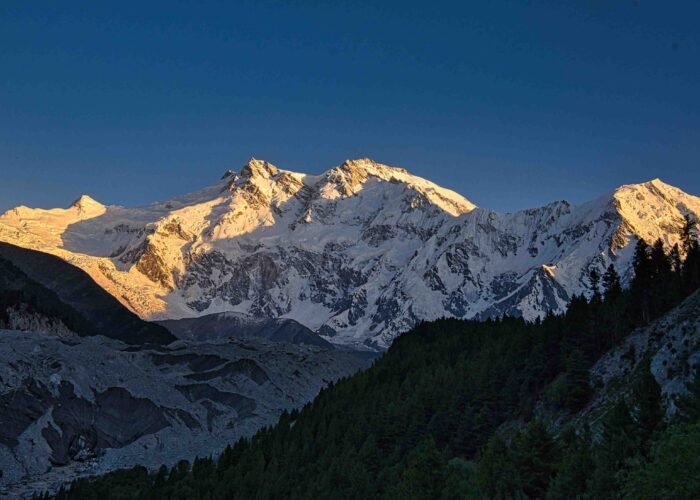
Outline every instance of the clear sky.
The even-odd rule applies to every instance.
[[[251,155],[292,170],[318,173],[349,158],[366,157],[406,169],[457,191],[479,205],[506,212],[564,198],[580,203],[622,184],[658,178],[700,196],[700,1],[609,0],[448,2],[378,1],[252,2],[52,2],[0,1],[0,211],[19,204],[44,207],[64,206],[84,192],[105,203],[135,205],[166,198],[210,184],[228,168],[240,168]]]

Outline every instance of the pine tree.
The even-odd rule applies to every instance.
[[[638,466],[632,469],[626,477],[624,488],[624,498],[628,500],[647,499],[695,499],[700,498],[700,423],[674,426],[664,433],[655,443],[649,461],[640,461]]]
[[[647,445],[656,432],[662,429],[664,414],[662,403],[661,389],[650,369],[650,360],[648,357],[639,365],[639,377],[634,384],[632,397],[634,401],[635,419],[638,429],[638,433],[643,445]]]
[[[475,477],[476,488],[480,498],[499,499],[509,499],[522,497],[522,492],[519,486],[519,476],[509,449],[501,438],[495,435],[487,442],[478,465]]]
[[[647,324],[651,319],[652,312],[651,305],[651,290],[653,281],[649,246],[644,240],[640,238],[635,247],[633,259],[634,278],[633,278],[630,289],[630,310],[633,321],[638,324]]]
[[[600,303],[602,299],[600,291],[600,275],[597,270],[594,268],[589,271],[589,279],[591,294],[591,303],[595,304]]]
[[[569,428],[561,435],[560,446],[564,453],[557,474],[551,483],[546,495],[547,499],[556,500],[568,498],[580,498],[587,490],[587,483],[590,478],[593,468],[593,461],[590,444],[590,434],[587,427],[578,434],[574,428]]]
[[[589,490],[594,498],[613,498],[620,488],[621,472],[627,460],[636,454],[639,448],[639,443],[636,426],[631,416],[627,404],[621,398],[606,415],[603,422],[601,439],[596,448],[594,455],[595,469],[589,484]]]
[[[159,489],[164,488],[167,482],[168,474],[168,470],[165,465],[161,465],[156,474],[154,480],[154,488]]]
[[[447,475],[444,486],[442,490],[442,498],[447,500],[470,499],[474,498],[473,478],[476,467],[474,463],[460,458],[453,458],[448,462]]]
[[[604,289],[604,298],[606,302],[616,300],[622,293],[622,289],[620,281],[620,277],[613,264],[610,264],[603,276],[602,281]]]
[[[692,246],[695,241],[693,234],[696,228],[697,223],[695,219],[689,214],[684,215],[684,222],[681,231],[680,237],[683,251],[687,257],[688,254]]]
[[[431,500],[439,497],[445,480],[447,463],[442,454],[438,451],[432,438],[428,437],[420,443],[418,447],[411,452],[406,467],[403,472],[398,488],[399,498],[406,498]]]
[[[681,232],[682,249],[685,256],[682,273],[682,290],[684,295],[688,295],[695,291],[700,285],[700,245],[695,237],[695,232],[697,224],[696,220],[689,215],[686,215]]]
[[[600,317],[598,332],[599,337],[601,340],[603,349],[609,349],[618,343],[627,328],[625,317],[626,298],[623,292],[619,276],[613,264],[610,264],[603,276],[602,280],[604,289],[602,313]]]
[[[565,325],[565,337],[563,341],[562,349],[565,360],[569,352],[574,349],[579,349],[587,355],[592,354],[598,350],[599,340],[596,329],[592,327],[591,308],[589,303],[583,295],[578,296],[574,295],[571,299],[567,310],[564,317]]]
[[[687,394],[677,398],[675,402],[679,412],[679,416],[682,421],[689,422],[696,422],[700,421],[700,376],[696,370],[696,375],[691,383],[686,384]]]
[[[683,294],[687,296],[692,293],[700,287],[700,244],[696,241],[692,241],[689,246],[686,254],[686,258],[684,262],[682,276],[682,286]]]
[[[682,270],[682,260],[679,246],[676,242],[672,248],[669,254],[669,258],[671,262],[672,272],[680,277]]]
[[[680,301],[683,293],[682,286],[682,267],[683,267],[680,249],[678,244],[674,244],[669,254],[669,258],[671,265],[671,277],[672,281],[670,286],[671,304],[674,304]]]
[[[573,349],[566,358],[566,370],[565,374],[566,380],[566,392],[564,396],[564,403],[567,409],[573,412],[580,410],[590,400],[591,390],[589,379],[589,365],[583,353],[580,349]]]
[[[664,244],[661,239],[657,239],[652,246],[650,253],[649,260],[651,271],[652,287],[650,291],[652,317],[654,318],[667,311],[674,302],[673,278],[672,263],[668,255],[665,253]]]
[[[180,460],[171,470],[168,479],[168,483],[173,484],[178,482],[182,480],[188,474],[190,466],[189,462],[186,460]]]
[[[559,450],[557,444],[549,434],[546,427],[542,421],[535,420],[530,423],[526,429],[517,436],[514,441],[514,453],[515,463],[519,474],[521,487],[524,493],[530,498],[543,498],[549,486],[550,482],[556,473],[559,459]]]

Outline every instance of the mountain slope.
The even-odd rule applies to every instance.
[[[700,214],[700,200],[658,180],[624,187],[578,207],[562,201],[508,215],[478,208],[457,194],[397,168],[382,165],[367,159],[348,161],[317,176],[297,174],[254,159],[238,172],[228,172],[214,185],[185,196],[139,208],[104,206],[84,195],[67,209],[40,210],[18,207],[0,216],[0,240],[51,253],[85,270],[101,286],[144,319],[178,319],[225,312],[295,320],[335,343],[386,348],[396,335],[421,321],[443,317],[476,318],[496,317],[506,313],[533,319],[549,311],[562,312],[571,295],[585,290],[590,268],[602,270],[611,262],[627,280],[634,241],[639,237],[652,241],[660,236],[669,246],[677,242],[683,214]]]
[[[114,298],[93,282],[87,274],[54,256],[0,242],[0,296],[3,309],[0,314],[9,316],[5,328],[20,329],[21,321],[27,322],[23,329],[61,331],[66,334],[91,335],[101,335],[132,344],[166,344],[176,339],[162,326],[144,321],[128,310]]]

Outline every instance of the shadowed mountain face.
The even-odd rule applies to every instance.
[[[101,286],[143,319],[169,320],[233,312],[260,318],[294,319],[335,344],[387,347],[396,335],[423,321],[443,317],[484,318],[510,314],[532,320],[549,312],[562,313],[571,295],[586,292],[591,269],[600,273],[612,263],[626,282],[629,277],[633,246],[638,237],[650,241],[660,238],[670,247],[677,242],[684,214],[700,215],[700,200],[658,180],[623,187],[579,206],[564,201],[504,215],[476,207],[462,196],[402,170],[365,159],[348,161],[316,177],[279,169],[267,162],[253,159],[238,172],[227,172],[219,182],[189,195],[139,208],[105,206],[84,195],[67,209],[40,210],[20,206],[0,216],[0,240],[51,253],[83,269]]]
[[[198,339],[202,340],[232,337],[241,339],[252,338],[264,339],[274,342],[283,342],[300,345],[313,345],[333,350],[333,345],[297,321],[277,318],[254,318],[243,314],[230,312],[176,320],[166,320],[158,322],[179,338],[193,340]]]
[[[80,336],[101,335],[133,344],[162,344],[171,342],[176,339],[162,326],[144,321],[128,310],[118,301],[95,283],[85,272],[54,256],[18,247],[5,243],[0,243],[0,297],[4,298],[0,317],[5,316],[5,327],[20,328],[17,323],[24,319],[30,327],[32,318],[40,323],[42,318],[54,322],[57,329],[65,328]],[[10,325],[10,319],[16,323]]]

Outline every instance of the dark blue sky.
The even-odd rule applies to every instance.
[[[228,168],[239,168],[251,155],[287,168],[315,174],[348,158],[368,156],[385,163],[401,166],[461,193],[479,205],[507,212],[563,198],[582,202],[621,184],[659,177],[698,196],[700,188],[700,2],[629,0],[443,2],[264,2],[0,2],[0,210],[22,203],[33,206],[64,206],[83,192],[103,202],[135,205],[173,196],[211,183]]]

